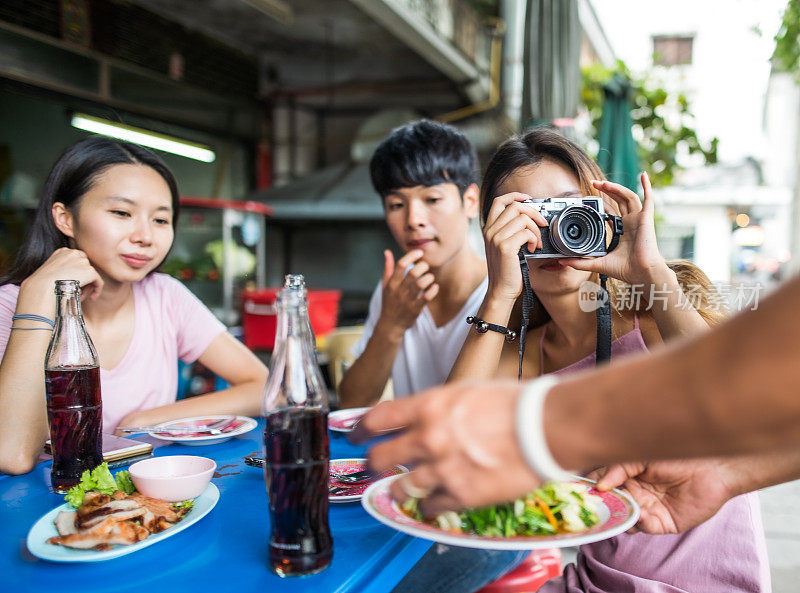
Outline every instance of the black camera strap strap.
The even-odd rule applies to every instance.
[[[612,328],[611,323],[610,298],[607,288],[607,281],[608,277],[604,274],[599,274],[600,290],[597,296],[600,306],[596,309],[597,329],[596,360],[596,364],[599,365],[611,359],[611,333]],[[618,246],[623,230],[622,217],[606,214],[605,218],[610,224],[612,231],[612,238],[606,250],[610,253]]]
[[[597,296],[597,301],[600,306],[596,309],[597,331],[596,356],[596,364],[599,365],[611,359],[611,346],[612,342],[611,337],[611,321],[610,298],[607,288],[607,276],[604,274],[599,274],[600,290]]]
[[[522,321],[520,330],[518,380],[522,380],[523,360],[525,350],[526,336],[530,318],[530,313],[536,298],[531,286],[529,274],[529,268],[524,254],[521,250],[519,255],[523,286],[522,295]]]
[[[622,218],[618,216],[606,214],[605,217],[606,221],[609,222],[612,230],[612,237],[607,249],[609,253],[615,249],[618,245],[620,240],[620,236],[623,235],[623,225]]]

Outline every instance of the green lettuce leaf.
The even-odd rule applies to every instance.
[[[129,473],[126,469],[117,473],[115,477],[117,488],[127,494],[131,494],[136,491],[135,486],[132,481]]]
[[[83,472],[79,483],[68,491],[64,498],[69,505],[74,508],[78,508],[81,504],[85,493],[91,490],[99,492],[106,495],[112,495],[116,490],[120,490],[128,494],[135,493],[136,489],[132,482],[128,471],[124,471],[118,472],[116,480],[112,475],[105,461],[92,470],[87,470]]]
[[[91,476],[95,483],[93,489],[103,494],[110,495],[114,493],[117,489],[117,485],[115,480],[110,471],[106,462],[104,462],[91,471]]]
[[[68,491],[64,498],[67,503],[73,508],[78,508],[82,503],[85,491],[80,485],[76,485]]]

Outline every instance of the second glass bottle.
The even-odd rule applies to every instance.
[[[270,549],[270,568],[280,576],[299,576],[319,572],[330,564],[333,552],[332,538],[328,521],[329,447],[327,427],[328,405],[327,390],[316,362],[308,332],[308,317],[306,301],[301,291],[283,288],[277,297],[278,325],[274,351],[270,364],[270,372],[263,398],[263,411],[266,418],[264,437],[265,480],[268,492],[271,524]]]

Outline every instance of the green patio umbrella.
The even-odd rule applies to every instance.
[[[610,180],[628,187],[634,191],[638,190],[638,176],[640,169],[637,147],[631,131],[632,122],[630,113],[631,105],[632,88],[627,78],[620,74],[615,74],[604,86],[605,101],[599,128],[599,150],[597,163]]]

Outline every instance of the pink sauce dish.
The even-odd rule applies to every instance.
[[[176,502],[192,499],[200,495],[208,485],[217,466],[212,459],[197,456],[183,455],[155,457],[134,463],[129,468],[130,477],[139,492],[146,496],[153,498],[159,498],[169,502]]]

